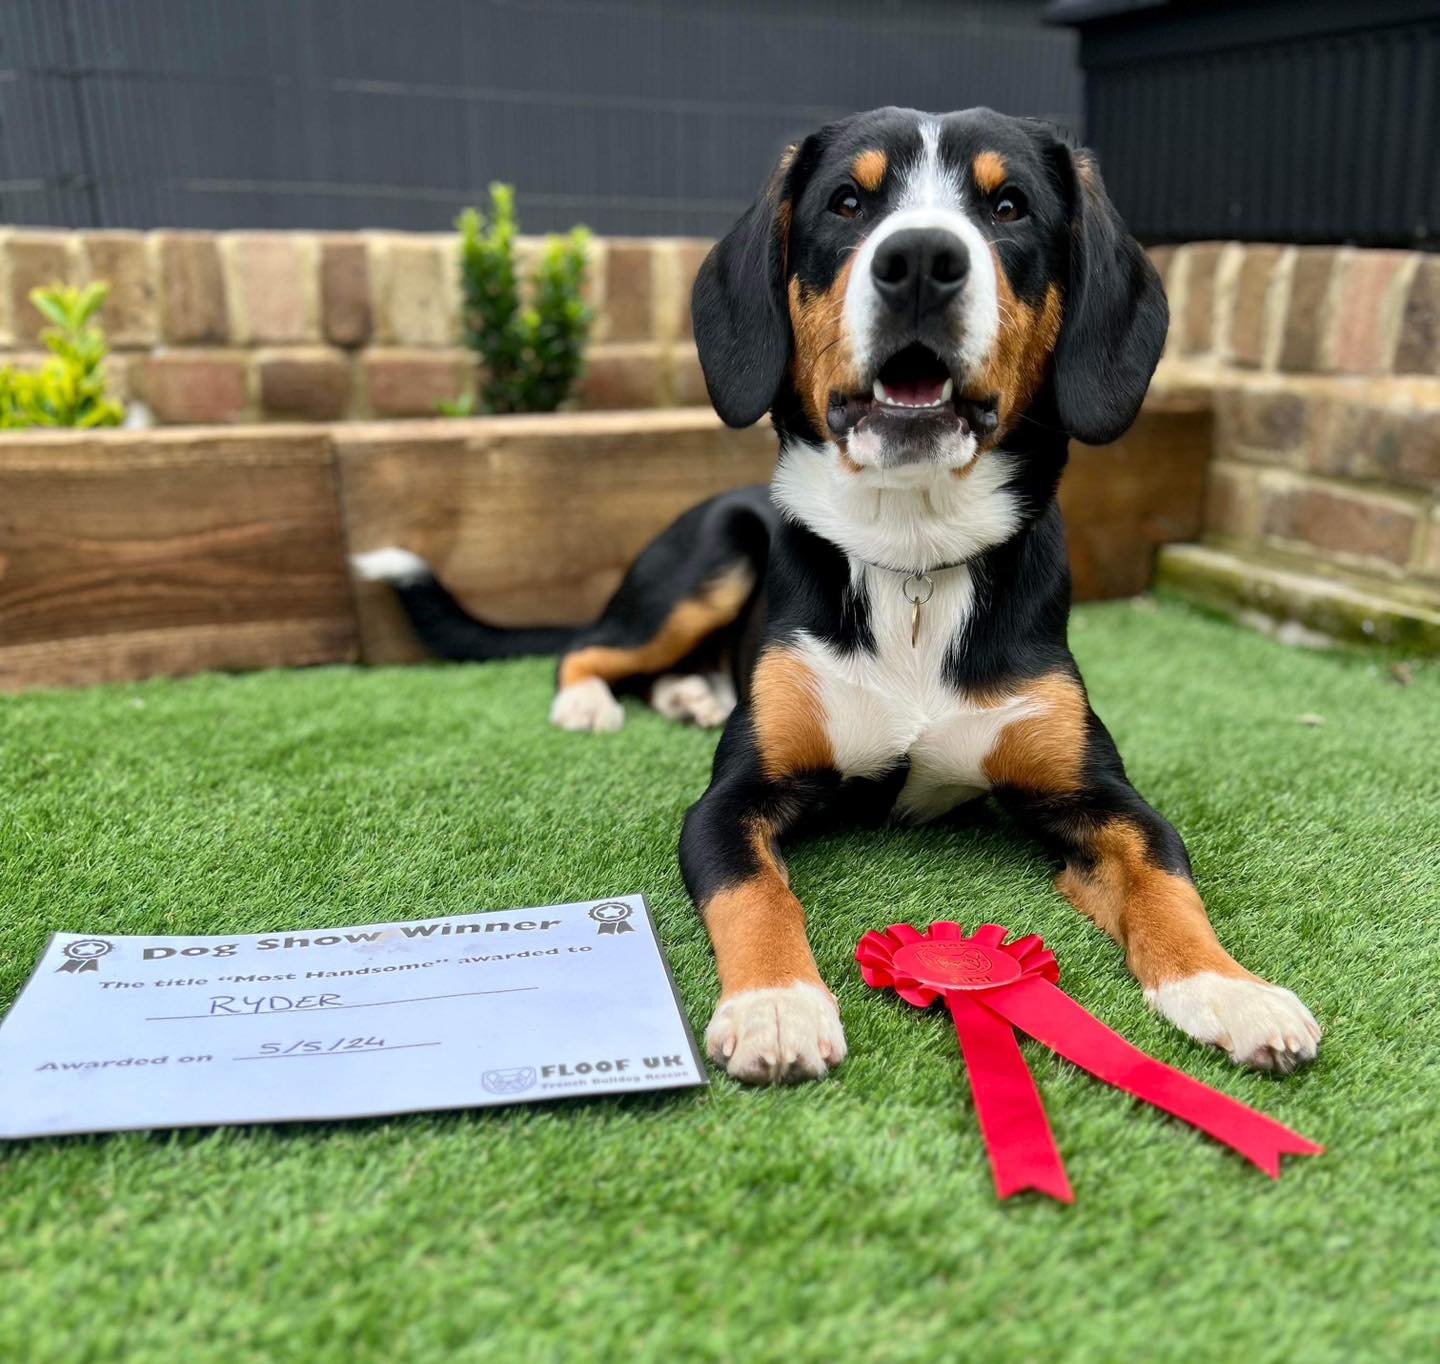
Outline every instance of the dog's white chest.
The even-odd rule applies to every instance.
[[[933,818],[990,787],[982,765],[1006,726],[1033,710],[1025,697],[982,707],[947,683],[943,675],[944,656],[966,620],[973,604],[973,588],[967,568],[959,567],[934,575],[935,593],[920,608],[918,636],[912,646],[913,605],[903,594],[900,576],[866,568],[875,651],[860,650],[844,655],[811,637],[799,644],[816,680],[836,766],[847,777],[877,778],[893,770],[899,761],[908,760],[910,772],[895,806],[896,815],[916,822]]]

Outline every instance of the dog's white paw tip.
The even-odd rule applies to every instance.
[[[692,723],[702,728],[715,728],[724,724],[735,704],[723,695],[704,676],[666,674],[656,679],[651,690],[650,704],[659,714],[667,718]]]
[[[550,712],[551,723],[566,731],[602,733],[617,732],[624,724],[624,711],[605,682],[597,677],[564,688],[555,695]]]
[[[1222,1048],[1235,1064],[1282,1074],[1290,1073],[1317,1056],[1322,1033],[1312,1014],[1292,991],[1254,979],[1223,976],[1205,971],[1146,991],[1146,999],[1157,1011],[1196,1040]]]
[[[817,985],[798,983],[790,986],[750,990],[732,996],[720,1002],[706,1031],[706,1049],[711,1058],[735,1079],[754,1084],[769,1084],[821,1078],[844,1059],[847,1049],[837,1007],[830,993]]]

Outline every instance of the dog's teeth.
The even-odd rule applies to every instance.
[[[885,388],[877,378],[873,382],[872,391],[874,399],[881,402],[887,401]]]
[[[943,403],[948,402],[952,399],[954,385],[952,379],[947,378],[942,389],[939,402]]]

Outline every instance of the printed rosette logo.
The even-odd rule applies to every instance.
[[[68,959],[57,969],[57,973],[77,973],[99,971],[99,959],[113,951],[113,944],[106,940],[92,938],[77,940],[66,945],[63,949],[63,955]]]
[[[635,932],[634,927],[628,921],[633,912],[631,906],[620,901],[600,903],[589,910],[589,917],[599,924],[598,932],[602,935]]]

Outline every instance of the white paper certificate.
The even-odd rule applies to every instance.
[[[348,1118],[692,1086],[708,1083],[642,896],[567,905],[343,928],[227,936],[167,937],[55,935],[0,1029],[0,1138],[162,1127]]]

